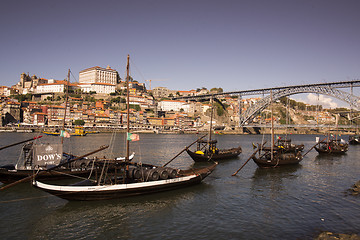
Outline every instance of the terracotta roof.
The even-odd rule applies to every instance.
[[[56,82],[52,83],[47,83],[37,85],[39,86],[54,85],[66,85],[73,86],[77,86],[77,84],[73,83],[68,83],[68,81],[60,80],[53,80]]]
[[[185,101],[173,100],[164,100],[160,102],[176,102],[187,103]]]
[[[66,108],[64,106],[56,105],[50,105],[49,108]]]
[[[20,103],[18,102],[8,101],[7,104],[11,104],[20,105]]]

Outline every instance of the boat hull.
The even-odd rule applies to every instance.
[[[345,154],[347,152],[347,148],[335,149],[332,150],[327,148],[328,149],[318,148],[320,147],[315,147],[315,150],[320,154]]]
[[[349,140],[349,144],[354,145],[359,145],[360,143],[360,141],[357,139],[351,139],[353,140]]]
[[[54,136],[60,136],[60,133],[58,132],[48,132],[44,131],[43,133],[47,135]],[[87,133],[70,133],[70,136],[85,136],[89,133],[85,132]]]
[[[360,144],[360,136],[356,135],[357,136],[350,136],[349,139],[349,144],[354,145],[356,145]]]
[[[190,157],[196,162],[203,162],[211,160],[209,159],[216,161],[227,159],[229,159],[237,157],[242,151],[241,147],[239,147],[237,148],[223,150],[220,150],[219,153],[209,154],[197,154],[197,153],[192,151],[189,149],[186,150]]]
[[[261,168],[268,168],[281,166],[286,165],[294,165],[299,163],[302,159],[302,155],[300,153],[294,154],[296,153],[284,153],[274,157],[272,160],[268,158],[265,157],[259,158],[255,156],[252,157],[253,161]]]
[[[67,169],[65,170],[60,170],[52,171],[40,170],[41,174],[39,174],[38,179],[45,180],[59,180],[69,178],[69,174],[82,177],[86,177],[90,174],[90,170],[71,170]],[[16,170],[4,168],[0,168],[0,182],[7,184],[10,183],[14,182],[33,175],[38,172],[35,170]]]
[[[61,186],[45,184],[37,181],[32,182],[34,186],[59,197],[71,201],[73,200],[82,201],[105,200],[123,198],[128,197],[149,194],[177,189],[194,185],[199,183],[212,172],[217,164],[212,165],[212,166],[197,170],[195,169],[188,172],[183,172],[182,176],[170,179],[153,181],[136,183],[107,185],[103,186]]]

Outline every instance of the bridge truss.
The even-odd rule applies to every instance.
[[[238,96],[239,105],[239,110],[241,110],[241,100],[242,96],[249,95],[263,95],[272,93],[272,101],[279,99],[286,96],[303,93],[314,93],[327,95],[336,98],[349,104],[351,108],[356,108],[354,109],[360,110],[360,98],[352,94],[353,87],[360,87],[360,80],[353,80],[355,81],[337,82],[316,84],[300,85],[281,87],[251,90],[231,92],[227,92],[194,96],[179,97],[174,99],[193,100],[206,99],[214,97],[219,98],[227,96]],[[251,122],[255,117],[271,103],[270,94],[269,96],[264,97],[259,101],[252,105],[244,112],[239,111],[239,118],[240,120],[239,125],[242,126],[247,122]],[[336,89],[339,88],[350,88],[351,92],[349,93]]]

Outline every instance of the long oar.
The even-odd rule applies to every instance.
[[[234,176],[248,163],[256,154],[256,153],[260,151],[266,143],[267,142],[263,143],[261,147],[259,146],[258,148],[248,159],[234,174],[231,175]]]
[[[308,154],[311,150],[321,143],[327,139],[328,138],[324,138],[324,139],[320,141],[317,143],[306,152],[302,157],[303,157]]]
[[[108,144],[107,146],[103,146],[98,149],[94,151],[78,157],[63,163],[43,171],[41,171],[30,176],[24,178],[0,188],[0,192],[2,190],[4,190],[18,184],[29,180],[48,171],[50,171],[62,166],[78,160],[93,154],[97,152],[101,151],[109,147]]]
[[[203,136],[199,138],[188,146],[187,146],[174,157],[165,164],[161,167],[165,167],[167,165],[180,155],[194,144],[206,136],[208,135],[206,134],[204,135]]]
[[[35,140],[42,137],[42,135],[40,136],[34,137],[23,141],[11,144],[0,148],[0,150],[6,149],[6,148],[14,146],[27,142]]]
[[[248,163],[255,155],[259,150],[260,152],[260,148],[258,148],[248,159],[234,174],[231,175],[234,176]]]

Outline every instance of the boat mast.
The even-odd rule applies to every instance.
[[[62,129],[60,130],[65,131],[65,122],[67,109],[68,101],[69,86],[70,78],[70,69],[68,69],[68,73],[67,80],[65,80],[66,93],[65,96],[65,109],[64,116],[62,124]],[[61,144],[63,144],[63,142],[64,136],[61,136]]]
[[[213,100],[214,96],[211,96],[210,102],[211,108],[211,114],[210,119],[209,132],[208,145],[211,146],[209,145],[212,137],[212,129],[213,113]]]
[[[335,139],[337,142],[338,136],[338,126],[339,118],[339,114],[336,114],[335,119],[336,123],[335,121],[335,126],[336,132],[335,130],[336,135]]]
[[[130,119],[129,98],[129,61],[130,57],[128,53],[127,59],[126,74],[126,80],[127,98],[127,126],[126,143],[126,156],[125,161],[129,161],[129,142],[128,137],[130,130],[129,121],[130,123]]]
[[[271,112],[271,160],[273,160],[273,156],[274,154],[273,155],[274,145],[274,130],[273,113],[273,106],[272,102],[273,100],[272,89],[270,92],[270,96]]]

